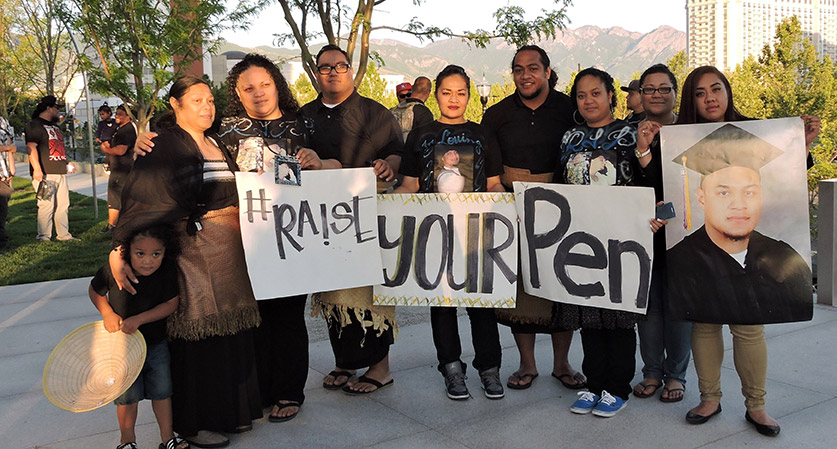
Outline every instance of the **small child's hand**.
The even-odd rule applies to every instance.
[[[119,315],[115,313],[111,313],[106,316],[103,316],[104,326],[107,331],[111,333],[118,331],[122,327],[123,323],[122,319]]]
[[[141,324],[136,317],[129,317],[122,322],[121,329],[123,333],[129,334],[133,334]]]

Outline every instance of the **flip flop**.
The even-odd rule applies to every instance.
[[[275,406],[278,407],[277,413],[278,412],[285,408],[292,407],[298,407],[298,411],[288,416],[283,417],[275,416],[271,413],[268,418],[269,422],[274,422],[276,423],[281,422],[285,422],[294,419],[298,414],[301,409],[301,404],[296,401],[289,401],[285,403],[276,403]]]
[[[344,385],[342,388],[343,392],[349,395],[353,395],[357,396],[370,394],[387,387],[392,385],[395,381],[393,379],[383,384],[376,380],[362,375],[358,377],[358,383],[367,383],[372,385],[376,387],[376,389],[369,391],[358,391],[351,389],[351,385]]]
[[[572,375],[567,373],[559,375],[556,375],[553,371],[552,376],[560,381],[564,387],[573,390],[577,390],[582,389],[586,387],[586,381],[584,377],[580,372],[576,372]],[[564,380],[566,378],[567,379],[574,380],[578,383],[575,384],[571,384]]]
[[[636,385],[633,389],[633,393],[635,397],[640,398],[647,398],[655,395],[658,389],[664,385],[658,381],[653,381],[643,380]],[[650,392],[646,391],[651,388],[654,389]]]
[[[323,381],[323,388],[330,390],[336,390],[341,388],[345,386],[348,381],[355,375],[355,374],[347,371],[339,370],[334,370],[330,372],[329,371],[328,376],[334,377],[335,381],[341,376],[346,377],[346,380],[340,383],[334,383],[330,384]]]
[[[665,397],[661,393],[660,401],[667,403],[672,403],[682,401],[685,395],[685,394],[675,398]],[[685,393],[685,387],[680,387],[670,388],[666,385],[663,389],[663,393],[669,395],[673,392],[678,391]]]
[[[523,390],[527,389],[531,386],[534,379],[538,377],[537,373],[532,374],[532,373],[521,374],[517,372],[514,372],[507,383],[508,388],[518,390]],[[517,379],[518,384],[513,384],[510,382],[511,378]],[[528,383],[521,383],[527,380],[528,379]]]

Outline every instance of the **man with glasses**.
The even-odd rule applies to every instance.
[[[314,121],[314,133],[311,144],[317,151],[336,155],[343,167],[354,168],[371,166],[380,181],[392,182],[398,170],[403,149],[402,132],[393,115],[383,106],[373,100],[360,96],[354,86],[354,75],[348,55],[337,45],[325,45],[317,55],[317,79],[321,92],[317,99],[303,106],[302,113]],[[342,388],[346,394],[359,395],[371,393],[392,383],[388,360],[389,346],[393,343],[396,324],[394,306],[372,306],[372,286],[315,294],[312,300],[312,308],[326,319],[335,360],[335,368],[323,379],[323,386],[328,389]],[[350,382],[356,371],[367,367],[367,371],[354,382]]]
[[[412,89],[402,102],[400,93],[399,96],[399,104],[390,109],[401,127],[403,138],[405,142],[410,131],[415,128],[434,122],[433,113],[423,104],[429,97],[431,89],[431,82],[429,78],[423,76],[419,76],[411,87]],[[409,86],[409,83],[403,83],[398,86]]]
[[[685,388],[685,375],[690,356],[691,326],[689,322],[667,320],[664,313],[668,297],[666,265],[665,222],[656,219],[654,225],[661,226],[654,236],[654,258],[646,319],[638,323],[640,353],[643,360],[643,380],[634,387],[634,395],[639,398],[651,397],[665,383],[660,399],[664,402],[677,402],[682,400]],[[674,124],[677,118],[673,111],[677,94],[677,80],[668,67],[662,64],[657,64],[648,68],[639,79],[641,101],[647,118],[638,125],[638,144],[636,155],[640,162],[642,184],[654,188],[657,202],[663,201],[663,191],[659,127]]]
[[[412,90],[412,85],[408,82],[407,82],[396,85],[396,95],[398,99],[399,103],[405,103],[407,99],[411,96]]]
[[[38,213],[37,218],[37,240],[50,241],[54,222],[57,239],[61,241],[79,240],[69,232],[68,212],[69,204],[69,192],[66,179],[67,167],[67,160],[63,136],[56,122],[62,105],[58,103],[56,97],[48,95],[41,99],[32,115],[32,119],[25,127],[26,145],[29,153],[30,171],[33,187],[37,194]]]
[[[101,143],[101,150],[106,153],[110,172],[108,184],[108,223],[102,232],[107,233],[112,231],[116,224],[121,206],[121,194],[129,173],[132,169],[134,157],[133,148],[137,138],[137,131],[124,105],[119,105],[116,110],[115,121],[117,127],[110,140]]]
[[[564,133],[573,127],[573,103],[568,96],[555,90],[558,75],[551,69],[549,58],[544,50],[534,44],[519,48],[511,63],[516,91],[487,110],[482,121],[488,131],[494,133],[500,146],[504,167],[501,181],[509,192],[514,181],[535,182],[552,182],[560,151],[559,146]],[[538,375],[534,353],[536,333],[551,334],[553,350],[553,366],[551,374],[567,388],[578,389],[585,387],[585,377],[573,369],[568,360],[568,352],[572,339],[573,329],[561,326],[562,304],[526,294],[521,280],[518,284],[517,308],[513,309],[497,309],[498,321],[510,327],[520,354],[519,368],[508,380],[507,386],[512,389],[527,389]]]
[[[627,93],[626,104],[627,109],[631,111],[625,118],[625,121],[632,123],[637,123],[641,121],[645,118],[645,114],[642,101],[640,94],[640,80],[632,80],[628,86],[621,86],[620,89]]]

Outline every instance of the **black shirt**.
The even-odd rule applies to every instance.
[[[344,102],[330,109],[322,103],[322,95],[301,108],[302,113],[313,120],[315,130],[312,141],[312,146],[318,153],[327,155],[336,154],[338,159],[345,168],[354,168],[367,167],[369,161],[394,155],[401,156],[403,152],[402,132],[395,118],[389,110],[375,101],[359,95],[355,90]]]
[[[507,97],[487,110],[482,120],[482,124],[496,139],[499,145],[504,165],[528,170],[534,174],[554,172],[559,157],[561,140],[565,132],[575,125],[572,118],[574,110],[573,101],[566,94],[551,90],[545,102],[535,110],[529,109],[521,100],[517,92]]]
[[[240,154],[241,148],[248,150],[263,144],[269,147],[274,144],[282,146],[285,151],[292,154],[300,147],[310,147],[314,130],[313,120],[292,112],[283,112],[283,117],[272,120],[261,120],[251,118],[245,115],[234,117],[226,117],[222,119],[216,135],[219,141],[225,145],[239,166],[240,171],[250,171],[256,169],[252,166],[252,161],[248,154]],[[321,159],[335,159],[337,154],[325,155],[320,149],[312,148]]]
[[[730,255],[711,241],[703,226],[670,249],[667,254],[669,289],[668,313],[671,319],[710,323],[733,324],[762,324],[811,320],[813,312],[812,273],[805,261],[794,249],[784,242],[778,241],[754,231],[750,236],[743,267]]]
[[[108,297],[108,301],[114,312],[124,319],[140,314],[170,300],[179,294],[177,270],[176,265],[168,259],[164,259],[160,267],[149,276],[137,276],[139,283],[133,284],[137,292],[135,295],[119,289],[112,275],[109,264],[105,263],[98,271],[91,281],[91,286],[97,294]],[[156,321],[140,325],[139,330],[149,345],[165,340],[166,319],[161,319]]]
[[[128,147],[125,153],[121,156],[108,154],[107,157],[110,171],[115,173],[126,174],[130,171],[133,165],[133,149],[137,138],[137,134],[133,124],[130,122],[119,127],[113,135],[110,141],[111,148],[121,145],[125,145]]]
[[[66,174],[67,158],[64,143],[63,136],[58,126],[54,123],[46,121],[40,117],[36,117],[25,126],[25,135],[26,143],[36,143],[40,165],[43,173],[48,174]],[[30,176],[32,175],[33,169],[30,163]]]
[[[109,119],[101,121],[98,123],[95,137],[102,142],[109,141],[117,129],[117,125],[113,117]]]
[[[487,178],[503,174],[500,152],[496,142],[485,130],[483,126],[469,121],[463,124],[450,125],[436,121],[412,130],[408,136],[405,154],[402,160],[400,171],[403,175],[418,178],[421,193],[439,192],[444,193],[473,192],[487,192]],[[445,164],[445,154],[455,150],[458,162],[454,164]]]
[[[636,148],[636,125],[620,120],[616,120],[602,127],[593,128],[586,125],[579,125],[569,131],[564,135],[561,145],[562,151],[559,168],[560,180],[568,184],[589,185],[637,185],[638,179],[639,164],[634,152]]]

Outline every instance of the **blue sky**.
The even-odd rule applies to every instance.
[[[585,25],[595,25],[603,28],[619,26],[630,31],[647,32],[663,25],[668,25],[682,31],[686,28],[685,0],[654,0],[639,2],[620,0],[574,0],[574,5],[567,10],[571,21],[569,28],[576,28]],[[388,0],[376,8],[372,24],[384,24],[397,27],[408,23],[413,16],[423,23],[450,28],[454,31],[474,30],[479,28],[490,30],[494,27],[493,13],[497,8],[510,4],[509,0],[424,0],[420,7],[413,6],[412,0]],[[288,31],[281,8],[275,3],[258,16],[247,32],[232,32],[222,33],[222,37],[231,42],[245,46],[271,45],[274,33]],[[536,17],[541,9],[551,9],[553,0],[528,0],[517,4],[525,4],[528,18]],[[422,45],[405,34],[380,30],[373,33],[372,38],[393,38],[416,45]]]

